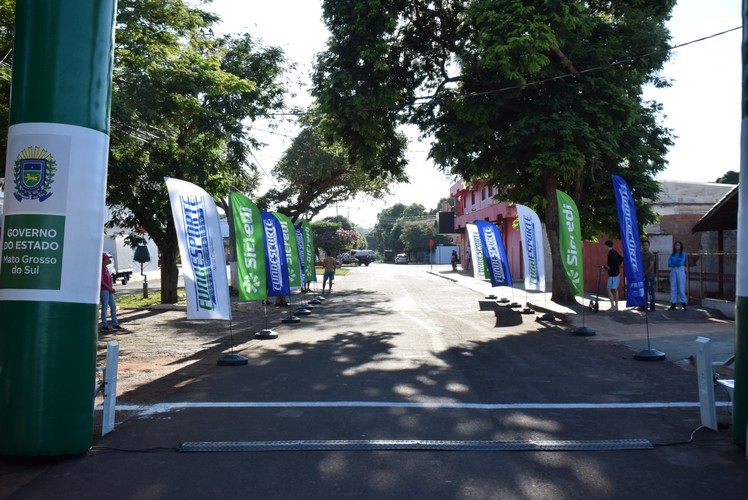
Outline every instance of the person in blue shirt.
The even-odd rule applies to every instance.
[[[676,241],[673,245],[673,251],[668,260],[668,265],[671,269],[670,276],[671,302],[670,310],[676,310],[676,304],[682,304],[682,310],[686,310],[686,305],[687,299],[685,290],[686,280],[685,266],[687,259],[687,254],[683,249],[683,245],[681,241]]]

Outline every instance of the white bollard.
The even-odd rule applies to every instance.
[[[114,341],[107,342],[107,350],[106,363],[104,371],[102,435],[103,436],[114,430],[117,382],[118,360],[118,342]]]
[[[717,428],[716,407],[714,391],[714,379],[711,352],[710,338],[699,336],[696,340],[697,375],[698,379],[701,421],[701,425],[710,429],[716,432]]]

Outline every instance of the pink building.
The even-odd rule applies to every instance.
[[[513,281],[518,282],[523,279],[521,236],[513,226],[517,216],[516,209],[513,203],[499,202],[493,198],[496,189],[484,185],[478,180],[467,186],[459,181],[450,188],[450,196],[455,199],[455,243],[460,249],[461,256],[470,247],[465,238],[465,225],[478,220],[491,221],[499,227],[505,245]],[[599,266],[605,265],[607,257],[607,248],[602,243],[608,236],[602,236],[599,243],[583,241],[584,263],[584,290],[594,294],[597,290],[599,275]],[[625,280],[622,279],[619,289],[621,297],[625,297]],[[620,240],[614,240],[615,246],[618,252],[622,252]],[[602,295],[606,293],[603,284]],[[551,268],[546,264],[546,270]],[[607,274],[602,276],[607,280]]]
[[[455,215],[454,228],[457,235],[454,242],[460,249],[461,257],[470,248],[465,236],[465,225],[480,219],[494,223],[499,229],[504,242],[513,282],[523,279],[522,268],[521,242],[519,232],[512,226],[517,217],[516,209],[513,204],[506,202],[498,202],[492,197],[497,193],[493,186],[485,186],[479,181],[474,181],[466,185],[459,181],[450,188],[450,197],[454,198]],[[465,266],[464,259],[460,259]]]

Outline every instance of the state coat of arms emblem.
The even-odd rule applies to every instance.
[[[36,146],[29,146],[19,153],[14,164],[14,181],[15,189],[14,196],[19,202],[25,199],[44,201],[53,194],[50,190],[56,170],[56,162],[51,154],[43,148]]]

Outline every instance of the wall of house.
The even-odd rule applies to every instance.
[[[499,227],[503,239],[511,274],[512,280],[518,282],[524,279],[522,272],[521,238],[519,232],[513,228],[513,223],[517,216],[515,207],[505,202],[498,202],[492,197],[495,193],[493,188],[485,186],[478,182],[465,186],[459,181],[450,188],[450,196],[455,199],[455,230],[458,234],[455,238],[455,243],[459,248],[460,257],[469,249],[469,243],[465,237],[465,228],[468,223],[472,223],[477,220],[485,220],[493,223]],[[464,270],[466,263],[462,258],[461,265]]]
[[[688,279],[688,297],[700,299],[702,289],[706,297],[719,293],[734,291],[734,262],[726,256],[720,261],[715,257],[695,255],[701,252],[715,251],[716,242],[708,239],[702,233],[692,234],[692,228],[701,217],[734,186],[724,184],[664,181],[659,198],[651,206],[659,216],[659,221],[645,228],[645,237],[651,241],[651,249],[657,256],[658,279],[657,284],[658,300],[669,301],[669,270],[667,263],[674,241],[682,241],[689,256]],[[456,241],[463,255],[466,248],[464,233],[465,224],[478,220],[488,220],[497,224],[501,227],[513,280],[519,283],[522,279],[522,260],[520,234],[511,227],[517,213],[513,205],[494,200],[489,194],[489,190],[477,182],[468,186],[458,181],[450,189],[450,196],[455,198],[455,229],[459,233]],[[607,280],[607,273],[600,276],[599,267],[605,265],[607,258],[607,247],[602,243],[609,237],[600,235],[597,242],[584,242],[584,290],[595,295],[598,288],[598,279],[601,278],[600,290],[602,297],[606,295],[605,284]],[[546,287],[551,290],[550,252],[546,251]],[[726,252],[735,248],[734,238],[728,235],[725,241]],[[621,278],[619,289],[620,298],[625,298],[625,277]],[[622,254],[621,242],[614,239],[614,248]],[[714,278],[720,273],[724,274],[720,279]]]

